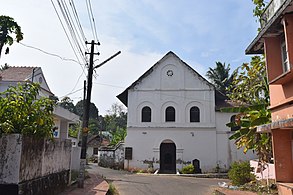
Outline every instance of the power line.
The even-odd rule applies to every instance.
[[[66,2],[65,1],[61,1],[63,2],[63,7],[64,9],[69,23],[73,34],[74,34],[75,39],[78,44],[79,40],[81,43],[84,43],[84,40],[82,40],[80,33],[75,33],[75,31],[78,32],[76,25],[76,21],[75,23],[74,20],[73,20],[69,9]],[[86,48],[84,44],[80,44],[84,47],[82,48],[86,50]]]
[[[87,42],[87,40],[85,36],[84,32],[82,28],[78,14],[73,0],[71,0],[70,3],[70,4],[72,8],[73,14],[74,12],[74,17],[76,21],[80,31],[83,38],[84,42]]]
[[[62,14],[68,29],[71,35],[71,37],[79,54],[84,61],[86,65],[87,61],[87,59],[81,48],[80,43],[78,41],[76,34],[74,30],[70,19],[69,14],[66,9],[64,2],[64,1],[61,0],[61,4],[59,0],[57,0],[61,13]]]
[[[80,64],[81,64],[79,59],[74,48],[72,43],[67,32],[65,28],[58,12],[54,3],[53,4],[53,0],[51,0],[51,2],[53,6],[59,20],[59,22],[60,22],[63,29],[70,44],[71,48],[72,48],[75,55],[79,63]]]
[[[84,65],[82,64],[76,60],[68,58],[62,57],[60,55],[48,52],[36,47],[25,44],[21,42],[17,42],[20,44],[26,47],[37,50],[45,54],[53,56],[61,59],[62,60],[67,61],[71,61],[81,65]]]
[[[92,32],[93,36],[93,39],[97,39],[95,40],[99,43],[96,46],[96,48],[98,52],[99,50],[97,46],[98,45],[100,44],[99,40],[97,36],[97,34],[95,22],[93,13],[92,9],[91,2],[92,1],[88,0],[86,2],[87,12],[88,10],[88,15],[89,19]]]
[[[88,1],[89,2],[88,0],[86,2],[86,5],[89,19],[92,32],[93,36],[94,39],[95,37],[94,32],[93,25],[91,21],[91,17],[89,9]]]
[[[101,83],[94,82],[94,84],[100,85],[107,86],[115,88],[126,88],[124,87],[118,86],[109,84]]]
[[[70,93],[74,91],[78,84],[81,77],[82,77],[83,73],[81,73],[76,82],[73,88]]]
[[[34,49],[43,53],[47,55],[53,56],[65,61],[71,61],[76,63],[80,65],[84,74],[86,75],[85,72],[83,65],[84,64],[82,64],[78,61],[70,58],[66,58],[61,56],[60,55],[48,52],[36,47],[29,45],[19,42],[18,43],[24,46],[29,48]]]
[[[82,88],[78,89],[75,91],[69,93],[60,97],[61,99],[68,96],[78,92],[84,89],[85,88]]]
[[[89,4],[90,11],[92,19],[94,31],[94,36],[97,42],[99,42],[99,40],[97,34],[95,21],[92,9],[91,0],[88,0]]]

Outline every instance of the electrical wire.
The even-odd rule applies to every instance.
[[[98,38],[97,35],[96,27],[93,13],[92,9],[91,2],[92,1],[88,0],[86,2],[87,12],[88,10],[88,15],[89,19],[92,32],[93,36],[93,39],[97,41],[96,42],[100,43]],[[96,44],[96,49],[99,53],[99,49]]]
[[[64,9],[68,20],[72,31],[74,35],[77,42],[84,43],[83,38],[80,36],[82,36],[81,33],[76,33],[74,32],[78,32],[79,27],[78,29],[76,26],[76,21],[75,23],[72,17],[69,9],[66,2],[65,1],[61,1],[63,2],[63,7]],[[80,44],[82,47],[83,45],[83,49],[86,50],[85,44]]]
[[[82,50],[77,38],[76,34],[72,26],[71,20],[70,19],[69,14],[66,9],[65,6],[64,1],[61,0],[61,4],[59,0],[57,0],[61,13],[62,14],[68,29],[71,35],[74,45],[85,64],[87,63],[87,59],[85,55]]]
[[[78,92],[84,89],[85,88],[81,88],[79,89],[78,89],[75,91],[69,93],[60,97],[60,99],[61,99],[68,96]]]
[[[29,48],[37,50],[45,54],[53,56],[65,61],[71,61],[76,63],[80,65],[84,65],[82,64],[76,60],[68,58],[63,57],[57,54],[52,53],[48,52],[36,47],[25,44],[21,42],[18,42],[19,44]]]
[[[70,1],[70,5],[72,8],[72,12],[74,13],[74,17],[81,33],[81,35],[83,38],[84,42],[87,42],[87,40],[81,25],[80,21],[75,5],[73,0]]]
[[[82,77],[83,73],[81,73],[76,82],[72,90],[70,90],[72,91],[68,93],[72,93],[76,88],[78,84],[81,77]]]
[[[88,0],[89,4],[90,11],[93,25],[94,31],[94,36],[97,42],[99,42],[99,40],[97,34],[95,21],[92,9],[91,0]]]
[[[64,26],[60,16],[54,3],[53,0],[51,0],[51,2],[53,6],[59,20],[59,22],[60,22],[64,32],[65,32],[67,38],[73,51],[75,56],[76,56],[77,60],[79,63],[80,65],[81,63],[73,46],[72,41],[71,41],[67,32]],[[84,70],[83,67],[82,69]]]
[[[124,87],[114,85],[101,83],[93,82],[95,84],[106,86],[112,87],[115,88],[126,88]]]

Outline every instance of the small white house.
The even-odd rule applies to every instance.
[[[116,97],[128,107],[127,136],[125,140],[125,168],[135,168],[144,169],[151,168],[158,169],[162,173],[174,173],[187,164],[193,163],[196,168],[196,172],[208,172],[220,170],[227,170],[232,162],[238,160],[249,160],[256,157],[250,153],[244,155],[242,150],[237,150],[234,142],[228,139],[234,132],[224,124],[229,122],[233,117],[233,113],[224,113],[219,111],[220,108],[230,106],[225,100],[224,96],[215,90],[214,86],[176,55],[172,52],[168,52],[165,56],[154,65],[137,80],[123,92]]]
[[[43,97],[47,97],[54,96],[49,87],[47,83],[41,68],[39,67],[24,67],[26,66],[18,67],[12,66],[0,72],[0,92],[4,91],[10,86],[15,86],[19,83],[26,82],[32,82],[40,84],[39,96]],[[68,139],[68,131],[70,123],[75,123],[79,121],[79,116],[57,105],[54,109],[53,113],[54,117],[54,121],[55,125],[53,134],[55,138]]]

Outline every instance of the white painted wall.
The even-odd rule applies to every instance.
[[[236,149],[235,145],[228,138],[231,134],[230,129],[224,125],[229,122],[233,113],[225,113],[215,112],[215,92],[213,87],[205,80],[178,58],[168,54],[156,64],[148,75],[136,82],[136,85],[128,90],[128,121],[127,136],[125,140],[125,147],[133,147],[133,159],[125,162],[125,168],[139,168],[146,169],[149,165],[143,161],[153,161],[155,170],[159,168],[160,148],[160,144],[165,140],[172,140],[176,146],[177,169],[181,169],[185,164],[192,163],[192,160],[196,159],[200,160],[200,165],[203,172],[212,171],[216,168],[217,164],[223,169],[228,169],[231,162],[239,159],[248,160],[256,157],[252,154],[244,155],[242,151]],[[200,123],[190,123],[189,111],[192,106],[196,106],[200,108]],[[165,109],[169,106],[173,106],[176,111],[176,118],[175,122],[165,122]],[[149,106],[152,111],[152,118],[151,122],[141,122],[141,111],[144,106]],[[170,70],[173,70],[173,75],[169,77],[166,73]]]

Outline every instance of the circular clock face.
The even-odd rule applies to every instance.
[[[167,76],[173,76],[173,71],[172,70],[168,70],[167,72]]]

